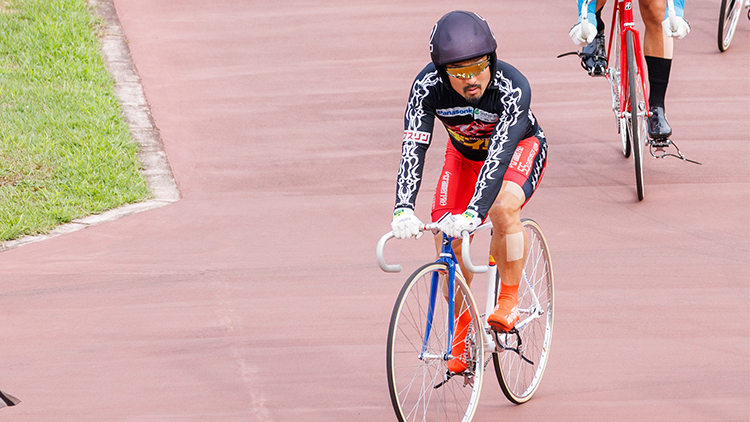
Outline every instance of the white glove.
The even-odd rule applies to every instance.
[[[423,227],[423,223],[415,216],[413,210],[406,208],[399,208],[394,211],[394,216],[391,225],[394,237],[401,239],[404,239],[413,236],[419,237],[421,228]]]
[[[441,229],[447,236],[455,238],[461,238],[463,231],[473,232],[481,223],[481,220],[474,211],[468,210],[459,215],[452,215],[445,218],[441,223]]]
[[[597,34],[597,27],[587,20],[586,21],[578,23],[571,28],[569,35],[573,41],[577,45],[586,45],[592,42]],[[585,25],[587,32],[585,39],[582,34],[582,24]]]
[[[680,16],[676,16],[675,29],[676,30],[672,30],[669,18],[665,19],[662,23],[663,28],[666,35],[670,37],[674,37],[678,39],[682,39],[689,33],[691,29],[689,24],[685,18]]]

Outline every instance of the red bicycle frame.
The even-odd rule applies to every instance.
[[[626,112],[629,112],[629,102],[628,69],[627,57],[626,36],[627,32],[633,33],[633,41],[634,53],[637,65],[637,72],[642,85],[642,92],[647,93],[646,84],[644,76],[644,63],[639,34],[635,27],[633,11],[633,4],[632,0],[618,0],[613,12],[607,55],[608,62],[611,63],[612,57],[612,44],[615,34],[616,28],[619,32],[620,61],[619,90],[619,118],[624,118]],[[644,97],[645,105],[645,110],[648,115],[650,109],[647,96]],[[619,25],[616,25],[618,12],[620,17]],[[608,78],[612,75],[607,74]]]

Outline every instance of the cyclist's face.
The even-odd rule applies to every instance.
[[[478,103],[487,87],[491,78],[488,55],[477,58],[468,60],[452,64],[446,66],[449,76],[450,83],[454,90],[464,97],[467,101],[473,104]]]

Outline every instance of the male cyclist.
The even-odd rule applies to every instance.
[[[437,221],[446,214],[451,214],[441,220],[441,230],[450,237],[460,238],[463,231],[472,231],[488,217],[493,226],[490,248],[502,280],[500,296],[494,313],[488,317],[488,323],[498,331],[510,331],[519,319],[517,291],[526,257],[528,241],[520,219],[520,210],[534,193],[545,169],[547,148],[545,136],[530,108],[531,92],[527,79],[513,66],[497,59],[496,50],[497,42],[487,22],[477,14],[465,11],[453,11],[443,16],[434,26],[430,41],[431,61],[418,75],[413,83],[405,114],[401,161],[397,181],[397,194],[392,225],[394,236],[401,238],[417,235],[422,224],[413,211],[423,172],[425,154],[432,141],[435,118],[439,119],[449,134],[444,164],[433,201],[432,220]],[[471,318],[467,311],[457,316],[450,371],[458,373],[465,371],[464,341]],[[464,268],[460,255],[460,240],[455,240],[454,245],[462,272],[469,284],[473,275]]]
[[[677,17],[676,31],[672,29],[667,15],[667,0],[639,0],[639,8],[645,27],[643,50],[648,70],[650,115],[648,129],[651,139],[667,138],[671,135],[672,130],[665,116],[664,101],[669,79],[673,54],[673,38],[682,39],[690,32],[690,25],[684,17],[684,0],[674,0],[674,6]],[[588,6],[587,39],[582,36],[580,12],[584,0],[578,0],[579,20],[568,33],[576,45],[588,44],[582,50],[582,58],[584,65],[592,76],[603,75],[607,66],[604,31],[605,25],[601,18],[601,11],[607,0],[594,0]]]

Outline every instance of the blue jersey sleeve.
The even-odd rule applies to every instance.
[[[683,17],[684,19],[684,0],[674,0],[674,6],[676,14],[676,16]],[[668,7],[665,13],[665,19],[668,18],[668,14],[669,12]]]
[[[595,26],[597,25],[597,21],[595,13],[596,13],[596,0],[592,0],[587,7],[587,15],[589,22]],[[576,14],[578,17],[578,23],[581,19],[580,12],[585,0],[577,0],[577,7]]]

